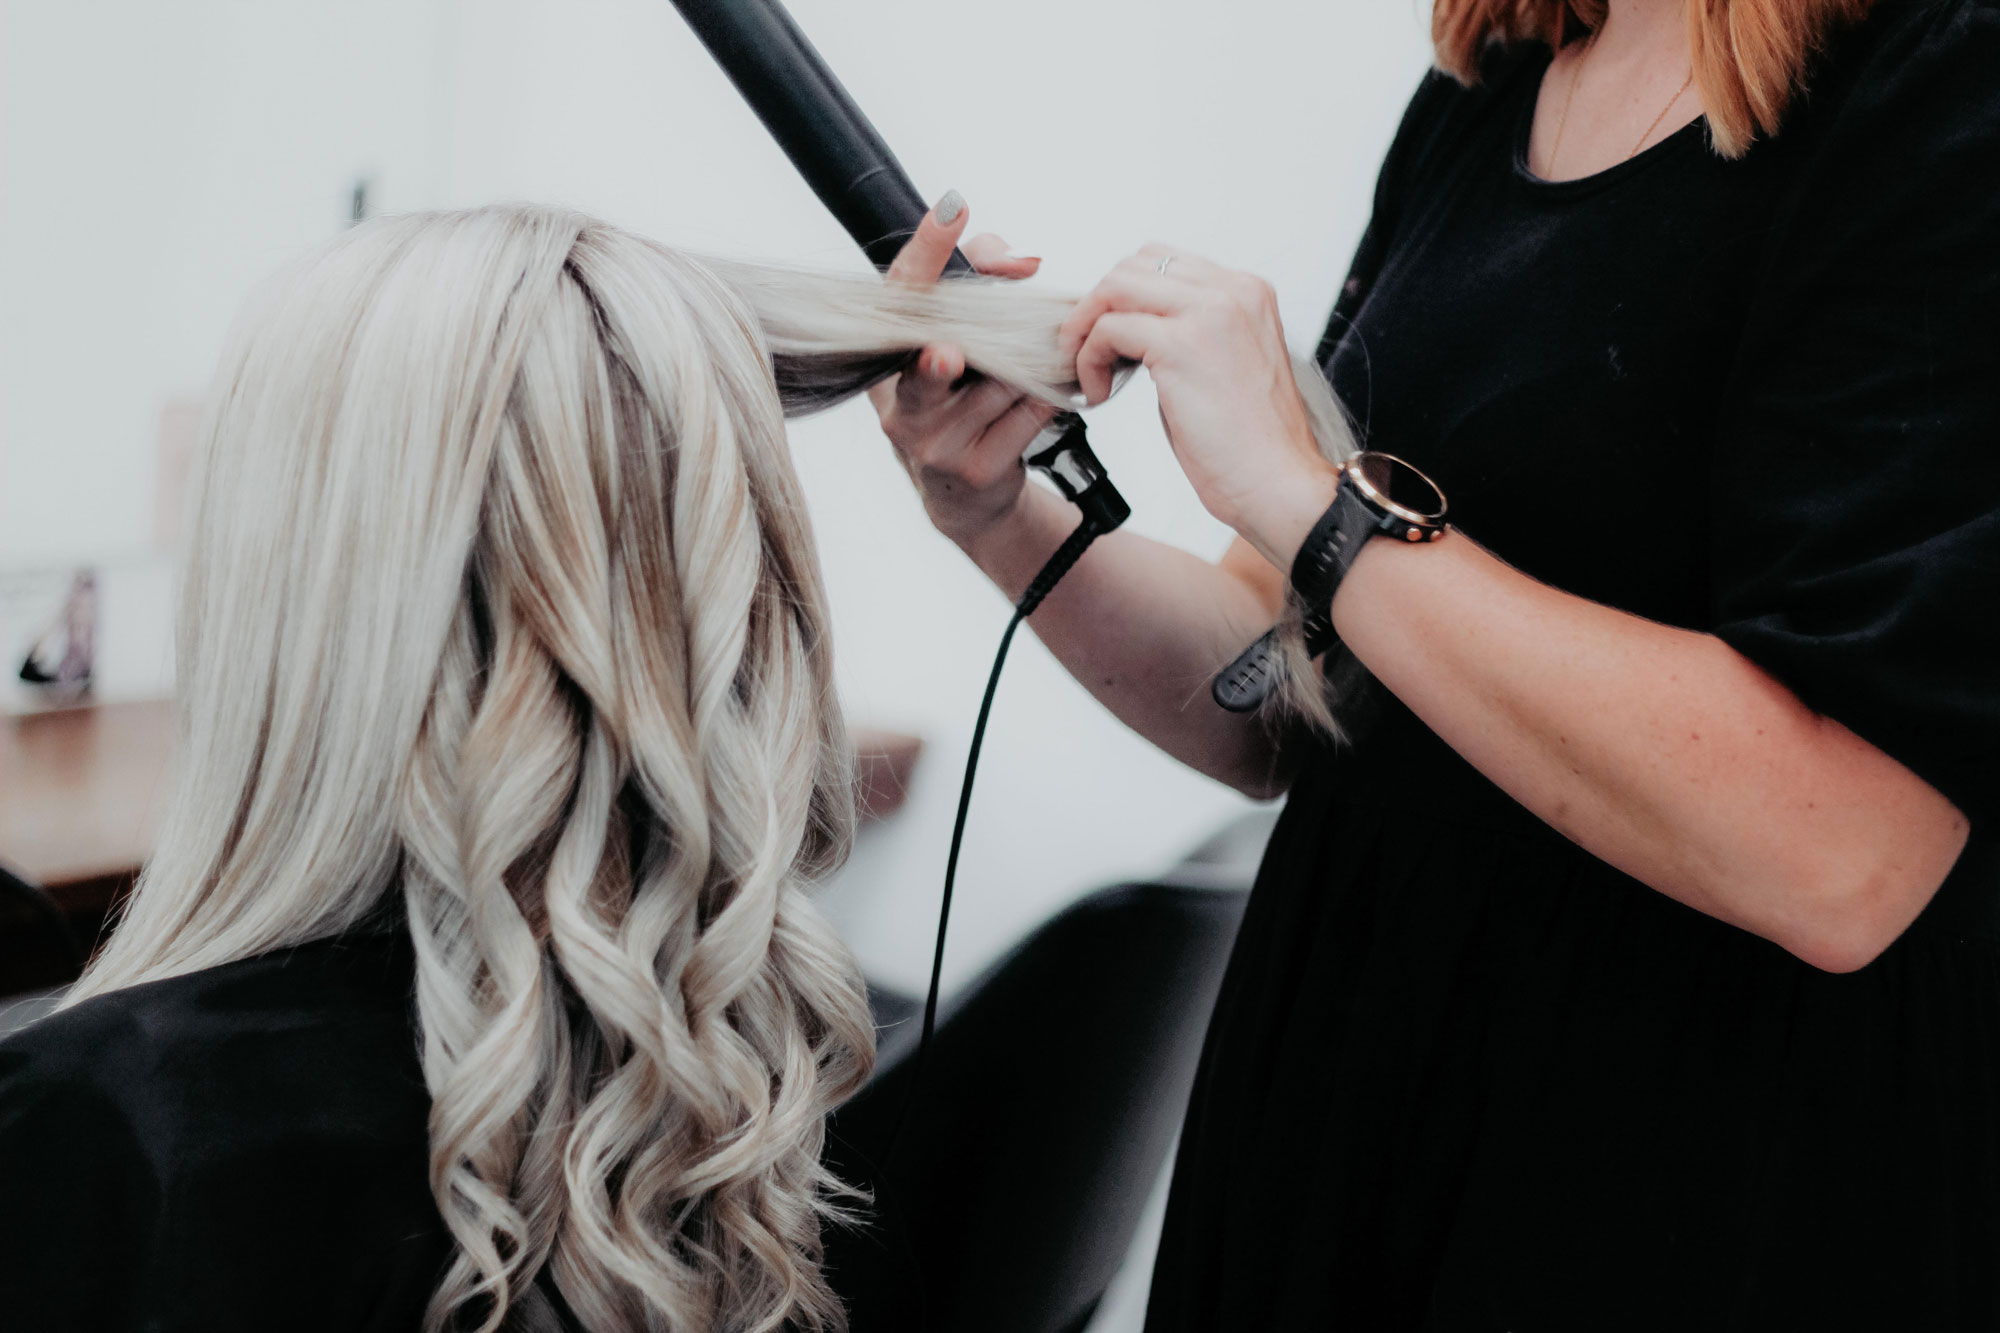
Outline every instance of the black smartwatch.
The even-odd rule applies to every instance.
[[[1435,482],[1406,461],[1384,453],[1362,452],[1341,466],[1334,500],[1309,532],[1293,562],[1289,581],[1306,606],[1303,626],[1306,648],[1311,657],[1324,653],[1336,640],[1329,615],[1333,593],[1367,541],[1378,536],[1413,543],[1439,540],[1447,531],[1445,498]],[[1218,705],[1231,712],[1251,712],[1266,699],[1277,682],[1277,630],[1274,626],[1213,679],[1211,694]]]

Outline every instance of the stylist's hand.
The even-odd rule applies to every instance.
[[[1079,381],[1090,404],[1110,396],[1114,368],[1122,361],[1142,362],[1155,382],[1163,421],[1177,458],[1208,512],[1238,531],[1276,567],[1287,570],[1303,538],[1334,496],[1335,472],[1316,447],[1293,373],[1273,291],[1263,279],[1154,244],[1123,261],[1080,302],[1059,333],[1062,351],[1076,356]]]
[[[1025,479],[1019,456],[1054,413],[1051,408],[999,382],[975,376],[961,384],[966,368],[962,350],[948,344],[925,347],[912,370],[875,386],[870,393],[885,432],[913,480],[934,526],[964,548],[1012,513],[1021,499]],[[925,284],[936,281],[969,220],[969,211],[955,190],[945,196],[925,218],[887,271],[889,280]],[[1012,256],[999,236],[979,235],[964,243],[964,254],[983,275],[1020,279],[1034,275],[1040,258]]]

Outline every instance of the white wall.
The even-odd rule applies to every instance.
[[[398,207],[425,203],[439,140],[429,108],[439,47],[426,5],[373,0],[321,5],[253,0],[158,3],[130,0],[53,4],[6,0],[0,14],[0,560],[99,558],[145,544],[152,530],[153,451],[160,410],[170,396],[200,390],[230,318],[253,280],[340,226],[354,175],[379,173]]]
[[[691,248],[851,265],[858,260],[664,0],[184,0],[0,1],[0,564],[19,566],[113,556],[144,544],[150,530],[156,419],[169,397],[198,390],[232,312],[252,279],[340,226],[353,177],[366,173],[390,210],[517,198],[567,202]],[[1289,0],[1026,0],[978,5],[929,0],[794,0],[791,9],[929,195],[956,186],[971,200],[975,224],[1047,258],[1042,282],[1080,290],[1129,249],[1156,237],[1266,275],[1277,285],[1294,342],[1311,343],[1365,219],[1376,164],[1427,54],[1417,7]],[[873,971],[911,987],[921,979],[962,749],[1006,606],[925,522],[863,405],[796,432],[835,604],[843,686],[854,720],[910,728],[932,742],[910,810],[871,835],[829,898]],[[967,846],[951,978],[960,979],[1061,902],[1096,883],[1166,863],[1242,803],[1127,736],[1024,635],[1003,685]],[[1144,384],[1101,413],[1092,437],[1134,507],[1133,528],[1214,554],[1227,535],[1199,510],[1163,443]]]

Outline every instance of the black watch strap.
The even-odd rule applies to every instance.
[[[1369,538],[1384,531],[1384,516],[1366,504],[1343,474],[1332,503],[1310,530],[1295,557],[1290,573],[1290,582],[1310,611],[1323,615],[1340,582]]]
[[[1215,676],[1211,683],[1211,696],[1216,704],[1227,711],[1239,713],[1253,712],[1275,688],[1278,668],[1278,629],[1274,627],[1264,633]]]
[[[1278,659],[1278,629],[1274,627],[1261,636],[1214,678],[1211,685],[1211,698],[1226,711],[1245,713],[1253,711],[1263,703],[1277,683]],[[1302,626],[1305,646],[1309,657],[1318,657],[1338,642],[1328,612],[1317,607],[1305,615]]]
[[[1304,602],[1303,635],[1308,656],[1320,656],[1337,641],[1329,614],[1333,592],[1369,537],[1382,531],[1380,516],[1363,503],[1343,477],[1332,504],[1313,526],[1295,558],[1289,580]],[[1217,705],[1231,712],[1254,712],[1275,687],[1280,666],[1277,655],[1279,633],[1273,627],[1253,643],[1212,680],[1211,695]]]
[[[1304,602],[1303,639],[1308,655],[1317,657],[1338,643],[1329,611],[1334,593],[1366,542],[1375,535],[1391,535],[1408,542],[1436,541],[1447,533],[1445,497],[1435,483],[1406,461],[1380,452],[1363,452],[1342,467],[1334,499],[1309,532],[1293,562],[1288,581]],[[1282,667],[1277,657],[1278,636],[1275,628],[1258,639],[1216,677],[1210,690],[1213,698],[1224,710],[1253,712],[1275,688]]]

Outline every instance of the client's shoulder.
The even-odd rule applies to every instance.
[[[426,1105],[410,1013],[411,975],[407,942],[392,936],[348,934],[95,996],[40,1020],[0,1042],[0,1132],[34,1105],[94,1106],[123,1122],[155,1151],[174,1152],[189,1138],[211,1142],[236,1138],[243,1125],[330,1127],[329,1118],[361,1125],[371,1134],[422,1134]]]
[[[299,1330],[415,1327],[449,1248],[428,1187],[428,1107],[411,1015],[412,970],[407,943],[385,936],[345,936],[92,997],[0,1041],[0,1286],[23,1327],[197,1327],[228,1333],[262,1327],[274,1309]]]

